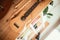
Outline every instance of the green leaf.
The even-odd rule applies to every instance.
[[[48,11],[48,7],[46,7],[43,12],[43,15],[46,15]]]
[[[53,6],[53,1],[49,4]]]
[[[50,13],[49,13],[46,14],[52,16],[54,15]]]

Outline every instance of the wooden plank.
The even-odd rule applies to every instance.
[[[17,33],[12,30],[10,30],[10,31],[7,36],[6,36],[4,40],[15,40],[16,36],[17,38],[18,33]]]
[[[3,30],[5,31],[1,33],[3,34],[0,34],[0,38],[3,40],[5,40],[3,39],[7,36],[11,29],[9,27],[5,30]],[[8,29],[9,29],[9,30],[8,31]]]
[[[0,0],[0,21],[7,13],[7,12],[9,9],[11,5],[13,0],[7,0],[3,1],[5,0]]]
[[[0,34],[1,35],[1,38],[2,40],[15,40],[16,37],[18,36],[18,33],[20,33],[24,27],[25,23],[27,23],[27,21],[29,21],[30,19],[33,20],[36,17],[36,15],[38,15],[50,3],[51,0],[49,0],[47,1],[47,0],[42,1],[32,12],[27,18],[25,21],[23,21],[20,19],[22,15],[22,17],[26,11],[36,2],[36,0],[33,0],[31,3],[28,4],[29,5],[23,8],[23,9],[18,16],[11,21],[9,21],[9,24],[4,21],[5,19],[10,18],[8,17],[11,11],[12,12],[13,9],[8,13],[8,16],[5,16],[5,18],[1,19],[4,20],[0,22],[3,24],[0,26],[3,31],[3,32]],[[13,25],[16,22],[21,27],[18,29]],[[9,28],[11,28],[10,30]],[[3,37],[4,39],[2,39]],[[37,13],[39,13],[37,14]],[[7,33],[9,33],[7,34]],[[19,10],[20,11],[20,10]],[[5,25],[4,25],[5,24]],[[2,25],[3,25],[3,26]],[[5,29],[4,29],[5,28]],[[5,30],[5,31],[4,31]],[[6,32],[6,33],[5,32]],[[5,34],[4,34],[5,33]],[[2,34],[2,35],[1,35]]]
[[[21,18],[28,9],[37,1],[35,0],[31,0],[31,1],[28,5],[27,3],[27,7],[26,5],[23,10],[22,10],[18,16],[11,21],[10,26],[14,29],[12,30],[18,31],[18,30],[14,25],[14,23],[16,23],[20,26],[19,30],[20,32],[23,26],[24,28],[25,22],[26,21],[22,21]],[[28,21],[31,17],[31,16],[27,19]]]
[[[0,20],[1,24],[1,25],[7,23],[5,22],[10,21],[11,17],[12,17],[17,14],[24,8],[23,5],[20,4],[27,4],[25,3],[29,1],[27,0],[21,0],[23,1],[17,4],[18,6],[18,4],[21,5],[16,8],[14,7],[17,5],[13,4],[12,5],[7,13],[4,17],[5,18],[1,19],[1,22]],[[24,3],[24,1],[25,1],[25,2]],[[17,12],[17,13],[16,14],[16,12]]]

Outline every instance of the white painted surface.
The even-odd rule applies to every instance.
[[[60,25],[58,26],[59,27],[53,30],[48,36],[45,40],[60,40],[60,31],[59,31],[60,30],[59,28],[60,28]],[[58,29],[59,29],[59,30]]]
[[[44,37],[46,37],[46,35],[48,34],[48,31],[50,31],[53,28],[54,24],[57,24],[57,22],[59,20],[60,17],[60,0],[53,0],[54,1],[54,5],[52,6],[49,5],[49,12],[53,14],[53,17],[50,18],[49,20],[48,18],[45,18],[50,24],[44,31],[41,35],[40,37],[41,40],[44,39]],[[56,31],[57,33],[56,34],[58,33],[59,34],[57,30],[54,31],[55,32]],[[53,34],[55,34],[54,32]],[[57,37],[60,38],[60,37]],[[43,38],[41,39],[41,38]],[[48,39],[49,40],[49,39]],[[51,40],[51,39],[50,40]],[[54,39],[55,40],[55,39]],[[58,40],[58,39],[57,40]]]

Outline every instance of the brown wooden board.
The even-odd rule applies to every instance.
[[[3,40],[15,40],[15,39],[22,30],[25,24],[26,22],[27,24],[27,21],[31,20],[29,19],[33,20],[36,16],[38,14],[49,4],[51,0],[45,0],[39,3],[39,4],[31,13],[26,19],[27,20],[23,21],[19,18],[21,18],[21,16],[23,16],[26,11],[36,2],[36,0],[32,0],[32,1],[33,2],[29,3],[30,4],[23,8],[23,9],[17,17],[7,22],[3,21],[7,19],[8,19],[9,15],[12,11],[11,10],[8,14],[7,12],[8,15],[7,15],[2,19],[0,25],[1,23],[0,28],[1,26],[0,31],[0,39]],[[16,22],[20,27],[18,28],[16,28],[13,24]],[[16,10],[15,14],[17,12]],[[13,13],[13,15],[14,15],[14,14]],[[1,31],[2,30],[4,31]]]

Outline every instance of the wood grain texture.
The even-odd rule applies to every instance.
[[[37,15],[49,4],[51,0],[45,0],[39,3],[39,4],[31,13],[27,18],[25,21],[23,21],[19,18],[21,18],[21,16],[23,16],[26,11],[37,1],[35,0],[34,0],[25,7],[23,9],[17,17],[12,20],[11,20],[7,22],[6,23],[6,18],[7,20],[9,16],[10,18],[9,14],[13,12],[11,11],[13,11],[15,10],[13,9],[11,10],[10,8],[10,12],[6,13],[9,15],[7,15],[1,20],[0,27],[1,27],[0,30],[0,40],[15,40],[15,39],[19,34],[22,30],[25,24],[26,22],[27,24],[27,21],[31,20],[29,19],[33,20],[36,16]],[[13,25],[15,22],[19,24],[17,25],[20,25],[19,29],[18,29]],[[18,10],[15,11],[16,13]],[[12,7],[14,8],[14,6]],[[17,30],[16,31],[16,29],[17,29]]]
[[[5,16],[11,5],[13,0],[0,0],[0,5],[4,8],[0,8],[0,19],[1,19]]]

